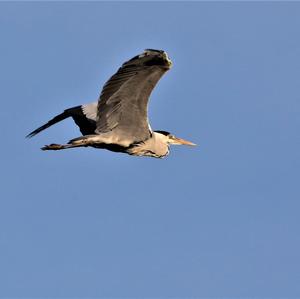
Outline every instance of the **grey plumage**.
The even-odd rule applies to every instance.
[[[148,49],[123,64],[119,69],[105,84],[97,102],[67,109],[62,113],[58,115],[42,126],[30,133],[27,137],[32,137],[43,130],[64,119],[71,117],[79,127],[83,136],[73,139],[67,144],[63,145],[55,144],[48,145],[42,148],[44,150],[58,150],[76,147],[89,146],[97,148],[102,148],[117,152],[123,152],[132,155],[141,156],[164,157],[169,153],[169,144],[180,144],[195,145],[192,143],[178,138],[164,131],[152,131],[148,121],[148,103],[150,95],[159,80],[170,68],[172,64],[165,51]]]

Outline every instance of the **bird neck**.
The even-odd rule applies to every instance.
[[[129,148],[127,151],[129,154],[139,156],[149,156],[158,158],[162,158],[168,155],[169,153],[169,149],[168,144],[166,141],[166,136],[162,134],[156,132],[152,132],[152,136],[148,139],[143,142],[139,143],[134,146]]]
[[[155,151],[158,156],[167,156],[169,153],[169,145],[167,141],[168,139],[166,135],[157,132],[153,132],[152,135],[151,141],[151,145],[154,149],[155,147]]]

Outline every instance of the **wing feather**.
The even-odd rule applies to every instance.
[[[97,127],[96,132],[99,134],[112,132],[116,135],[133,143],[145,140],[151,135],[147,112],[149,96],[157,83],[162,76],[169,68],[156,57],[161,54],[155,53],[155,63],[150,64],[148,59],[143,56],[137,56],[122,65],[122,66],[105,84],[99,98],[98,107]],[[145,60],[149,62],[146,65]],[[161,62],[158,65],[157,61]]]

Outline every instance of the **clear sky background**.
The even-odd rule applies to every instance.
[[[300,298],[300,181],[300,138],[300,3],[243,2],[185,3],[160,2],[150,3],[59,3],[16,3],[0,3],[1,167],[0,234],[0,297],[55,298],[251,298]],[[79,149],[56,152],[42,152],[39,148],[45,144],[65,142],[81,134],[70,119],[29,140],[24,136],[66,108],[96,100],[104,83],[124,61],[142,52],[146,47],[166,50],[175,65],[162,79],[153,93],[149,109],[152,129],[166,130],[196,143],[198,147],[172,147],[170,156],[165,159],[140,158],[93,149]]]

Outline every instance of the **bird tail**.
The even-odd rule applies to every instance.
[[[59,122],[69,117],[73,116],[74,110],[82,109],[81,108],[81,106],[78,106],[64,110],[64,112],[56,116],[50,120],[45,124],[33,131],[26,136],[26,138],[30,138],[34,136],[42,131]]]

